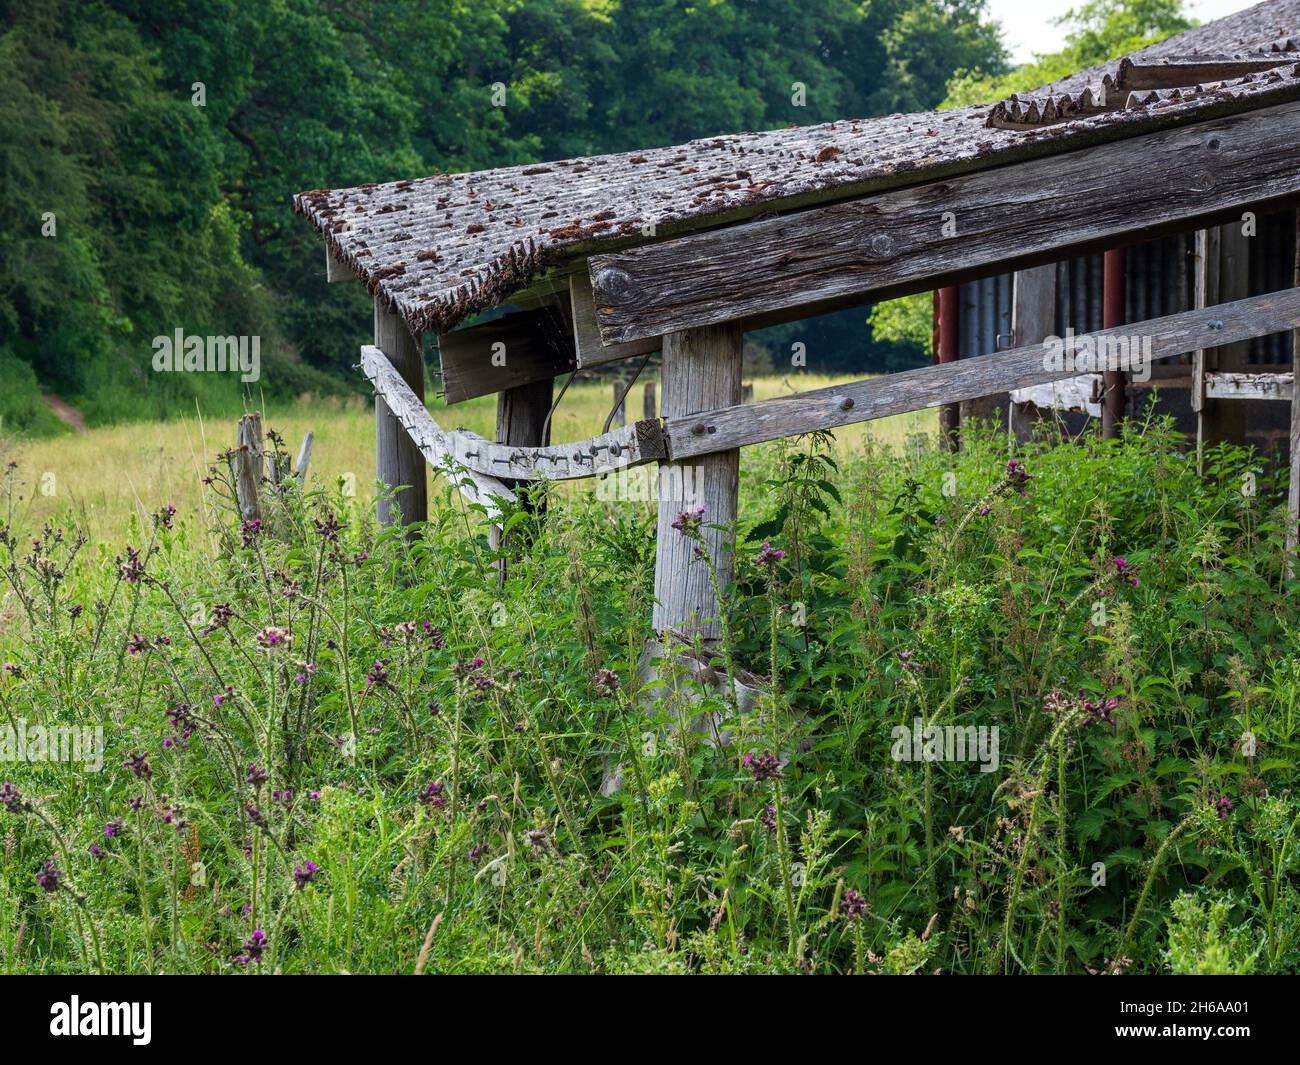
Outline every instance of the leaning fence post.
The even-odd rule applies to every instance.
[[[309,430],[303,439],[294,468],[294,476],[302,487],[306,486],[307,475],[314,438],[314,433]]]
[[[261,414],[254,412],[243,416],[238,423],[236,448],[234,454],[235,492],[242,521],[251,521],[259,518],[259,490],[265,467]]]
[[[655,392],[656,390],[654,381],[649,381],[644,385],[643,406],[643,416],[645,420],[652,420],[656,418],[656,397]]]

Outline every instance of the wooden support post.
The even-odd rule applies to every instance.
[[[427,520],[427,474],[425,460],[416,444],[382,398],[377,394],[375,404],[377,478],[381,485],[391,488],[405,486],[394,498],[381,498],[378,507],[379,522],[384,526],[397,522],[406,525]],[[381,350],[410,389],[422,402],[424,397],[424,367],[420,341],[410,333],[402,319],[376,299],[374,303],[374,328],[375,346]]]
[[[1126,248],[1109,249],[1104,253],[1103,280],[1103,329],[1113,329],[1125,324],[1127,316],[1125,303],[1127,291],[1126,262]],[[1119,438],[1121,424],[1126,414],[1128,374],[1122,369],[1102,370],[1102,436],[1106,439]]]
[[[553,401],[553,379],[532,382],[498,392],[498,399],[495,438],[498,443],[523,447],[543,447],[549,444],[549,427],[547,420]],[[503,544],[500,526],[492,526],[489,539],[493,549],[499,549]],[[498,568],[498,582],[505,582],[506,566],[503,561]],[[513,489],[521,483],[517,480],[502,478],[504,484]]]
[[[314,433],[309,430],[304,436],[294,468],[294,476],[302,487],[306,487],[307,477],[311,453],[314,440]]]
[[[649,381],[644,385],[643,408],[643,418],[646,420],[652,420],[656,418],[656,387],[654,381]]]
[[[260,412],[243,415],[238,424],[236,449],[234,459],[235,491],[242,521],[251,521],[260,518],[259,492],[265,469],[264,439]]]
[[[935,354],[935,361],[941,364],[956,361],[958,357],[959,301],[959,286],[948,286],[935,293],[938,304],[938,342]],[[957,450],[960,445],[960,405],[955,402],[940,406],[940,446],[945,450]]]
[[[1013,347],[1024,347],[1039,343],[1055,332],[1057,289],[1057,263],[1015,272],[1013,284],[1012,319]],[[1011,437],[1017,442],[1023,443],[1032,437],[1031,418],[1035,416],[1031,404],[1016,401],[1012,395],[1008,415],[1008,427]]]
[[[1300,536],[1300,328],[1292,330],[1293,384],[1289,440],[1289,469],[1288,520],[1285,540],[1288,552],[1295,552]],[[1300,287],[1300,210],[1297,210],[1295,220],[1294,284]],[[1293,578],[1295,574],[1294,557],[1288,561],[1288,576]]]
[[[1249,343],[1237,343],[1198,351],[1193,355],[1192,402],[1197,414],[1197,452],[1200,469],[1204,448],[1220,442],[1245,443],[1247,408],[1242,404],[1212,398],[1207,395],[1206,380],[1208,374],[1215,372],[1246,372],[1248,368]],[[1249,239],[1243,232],[1240,223],[1230,223],[1199,232],[1197,236],[1195,295],[1197,306],[1209,306],[1245,298],[1249,290]]]
[[[694,558],[695,545],[672,526],[680,512],[705,507],[704,523],[728,526],[737,517],[739,452],[735,449],[660,466],[653,629],[659,634],[668,629],[688,637],[697,634],[707,642],[720,638],[719,610],[704,561]],[[685,416],[741,403],[742,331],[733,323],[670,334],[663,339],[662,414],[665,418]],[[718,572],[719,585],[724,588],[731,582],[734,561],[721,530],[703,529],[706,548]]]

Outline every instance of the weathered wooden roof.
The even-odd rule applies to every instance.
[[[1174,99],[1026,129],[991,128],[989,105],[714,137],[666,148],[297,194],[293,204],[325,237],[332,253],[417,332],[447,332],[473,314],[501,303],[547,271],[598,250],[633,245],[790,208],[1076,148],[1097,141],[1129,137],[1226,112],[1265,106],[1300,96],[1300,57],[1291,52],[1300,37],[1300,0],[1271,0],[1134,53],[1135,62],[1184,55],[1249,53],[1279,49],[1279,67]],[[1119,71],[1118,60],[1046,86],[1043,95],[1077,93]]]

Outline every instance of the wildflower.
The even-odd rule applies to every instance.
[[[250,822],[257,827],[265,829],[267,826],[267,820],[264,813],[251,801],[247,801],[245,809]]]
[[[914,652],[907,650],[897,652],[897,657],[900,665],[905,671],[912,672],[919,672],[922,668],[920,663],[914,660]]]
[[[104,829],[104,835],[106,839],[111,839],[119,837],[124,831],[123,823],[119,820],[113,820],[105,824]]]
[[[293,637],[288,628],[273,626],[267,626],[260,630],[256,635],[255,639],[259,646],[268,651],[275,652],[284,650],[292,643]]]
[[[1026,484],[1033,478],[1019,460],[1013,459],[1008,461],[1006,471],[1008,481],[1015,490],[1021,495],[1025,495]]]
[[[347,524],[338,521],[336,516],[332,510],[327,510],[324,521],[318,519],[314,521],[316,534],[327,542],[337,542],[339,533],[347,528]]]
[[[686,535],[697,533],[703,521],[706,511],[706,507],[702,505],[695,509],[679,512],[676,519],[671,523],[671,528]]]
[[[152,776],[152,769],[147,760],[150,756],[148,752],[138,754],[131,752],[123,765],[131,770],[137,778],[148,781]]]
[[[475,844],[468,849],[467,856],[469,862],[474,865],[477,865],[486,849],[484,845],[480,844]]]
[[[1112,712],[1119,707],[1118,699],[1114,698],[1097,702],[1089,701],[1083,698],[1084,692],[1080,690],[1080,703],[1086,715],[1083,722],[1085,726],[1102,723],[1115,727],[1117,723]]]
[[[545,850],[551,845],[545,827],[527,830],[526,837],[530,845],[536,850],[541,851]]]
[[[242,522],[240,529],[240,533],[244,546],[249,547],[253,546],[262,529],[262,521],[258,519]]]
[[[1234,805],[1230,797],[1225,795],[1219,798],[1211,807],[1215,809],[1220,820],[1226,820]]]
[[[761,755],[747,754],[744,759],[744,765],[750,769],[755,782],[761,782],[771,779],[782,779],[783,771],[779,759],[769,751],[765,749]]]
[[[136,796],[138,797],[133,797],[128,800],[128,807],[134,812],[139,812],[143,804],[143,796]]]
[[[786,556],[784,550],[773,549],[769,542],[764,542],[761,550],[754,560],[755,564],[761,566],[776,567],[774,566]]]
[[[21,791],[11,783],[0,784],[0,802],[9,813],[18,814],[26,810],[29,806]]]
[[[129,655],[134,656],[148,649],[149,647],[149,641],[140,634],[136,633],[126,642],[126,649]]]
[[[312,861],[308,860],[301,866],[294,865],[293,875],[296,887],[300,890],[304,889],[308,884],[315,882],[318,866]]]
[[[1140,582],[1136,574],[1136,569],[1124,558],[1118,557],[1114,559],[1115,575],[1122,581],[1129,584],[1134,587],[1138,587]]]
[[[23,671],[21,666],[15,663],[10,662],[6,662],[3,666],[4,671],[10,675],[13,679],[21,679],[23,675]]]
[[[97,843],[91,845],[88,849],[89,854],[96,859],[102,859],[107,857],[108,855],[104,848]]]
[[[421,804],[437,810],[443,809],[446,805],[447,801],[444,795],[445,788],[444,783],[440,780],[428,784],[419,794],[418,798]]]
[[[865,897],[853,889],[847,889],[841,904],[841,909],[845,917],[850,920],[858,920],[865,914],[867,907],[867,901]]]
[[[167,505],[154,514],[154,521],[157,526],[163,529],[170,530],[173,528],[173,519],[176,513],[176,508],[172,505]]]
[[[767,804],[765,809],[760,815],[758,819],[760,825],[768,834],[777,832],[776,808],[774,804]]]
[[[266,948],[266,936],[262,930],[258,929],[253,931],[249,939],[242,946],[243,954],[238,956],[234,959],[236,964],[244,965],[260,962],[263,953]]]
[[[432,701],[427,704],[427,711],[432,716],[438,716],[441,712],[441,705],[436,701]]]
[[[53,860],[47,860],[44,864],[41,872],[37,874],[37,881],[47,894],[52,894],[58,891],[61,886],[62,873],[55,865]]]
[[[268,778],[268,774],[266,770],[260,767],[255,763],[249,763],[247,770],[246,779],[249,784],[255,788],[259,788],[261,784],[265,783]]]
[[[619,677],[613,670],[603,669],[596,672],[593,677],[593,684],[598,694],[603,697],[612,697],[618,692],[620,685]]]
[[[206,635],[217,629],[226,627],[235,614],[232,609],[227,603],[217,603],[212,606],[210,614],[211,622],[201,631],[201,635]]]
[[[123,562],[120,557],[115,560],[119,567],[120,577],[130,583],[137,583],[144,574],[145,570],[143,562],[140,557],[140,553],[128,545],[126,547],[127,561]]]

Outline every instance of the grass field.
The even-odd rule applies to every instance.
[[[227,419],[212,421],[197,415],[193,418],[107,428],[24,443],[0,441],[0,458],[19,463],[11,514],[37,526],[44,521],[85,530],[92,540],[114,541],[123,535],[130,514],[141,518],[163,505],[174,505],[190,514],[201,510],[201,481],[214,455],[234,443],[234,425]],[[315,433],[310,473],[314,484],[330,486],[350,473],[363,503],[373,495],[374,448],[372,403],[359,399],[350,401],[305,401],[290,405],[268,404],[263,423],[283,434],[287,448],[294,454],[308,429]],[[574,383],[553,415],[553,441],[584,439],[599,432],[612,404],[610,381]],[[886,446],[899,447],[910,433],[934,429],[936,414],[931,410],[845,428],[835,434],[841,451],[855,449],[868,434]],[[484,397],[451,407],[431,406],[435,417],[444,428],[463,427],[490,438],[495,422],[495,397]],[[853,379],[849,376],[796,375],[756,379],[756,400],[818,388]],[[642,408],[642,386],[638,383],[629,399],[628,416],[636,419]],[[442,499],[442,493],[435,490],[430,499]]]

